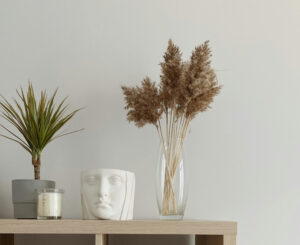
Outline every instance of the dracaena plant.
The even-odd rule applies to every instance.
[[[0,115],[16,129],[15,132],[2,124],[0,125],[9,135],[0,134],[1,136],[18,143],[20,145],[28,152],[32,155],[32,164],[34,168],[34,175],[35,179],[40,179],[41,154],[46,145],[58,138],[81,130],[59,133],[62,128],[80,109],[75,110],[69,113],[66,112],[68,107],[69,106],[65,104],[67,97],[62,100],[56,107],[55,103],[55,99],[57,92],[57,88],[52,96],[48,97],[46,90],[41,91],[40,99],[38,103],[32,85],[29,81],[27,93],[26,95],[21,86],[20,91],[16,90],[20,101],[13,99],[15,103],[11,104],[2,94],[0,100],[0,108],[1,109]]]

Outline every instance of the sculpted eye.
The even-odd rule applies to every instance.
[[[113,185],[117,185],[122,183],[122,178],[121,177],[117,175],[112,175],[114,176],[110,176],[109,179],[109,183]]]
[[[94,185],[98,182],[98,178],[95,176],[89,176],[85,178],[85,182],[90,185]]]

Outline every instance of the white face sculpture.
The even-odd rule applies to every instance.
[[[96,169],[81,172],[81,190],[83,213],[84,219],[100,219],[123,220],[132,219],[133,213],[133,205],[135,185],[135,178],[133,173],[126,171],[114,169]]]

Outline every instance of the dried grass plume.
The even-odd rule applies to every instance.
[[[163,57],[165,59],[160,63],[161,69],[161,80],[158,88],[147,76],[142,82],[141,86],[131,87],[122,86],[126,104],[124,109],[128,110],[127,117],[128,121],[133,122],[139,127],[141,127],[148,123],[159,127],[159,121],[164,113],[167,117],[172,110],[176,118],[184,117],[189,121],[195,117],[199,112],[203,112],[207,110],[212,102],[214,97],[220,92],[221,86],[218,86],[217,79],[215,72],[211,66],[211,51],[209,47],[209,41],[204,42],[204,44],[197,46],[193,51],[189,61],[182,61],[181,53],[179,47],[174,44],[172,40],[169,40],[167,49]]]

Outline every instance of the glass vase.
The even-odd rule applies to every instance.
[[[157,202],[160,215],[160,219],[173,220],[180,220],[183,218],[187,200],[188,194],[188,183],[187,168],[185,159],[184,154],[183,139],[180,138],[168,144],[161,144],[160,149],[157,167],[156,180],[156,190]]]

